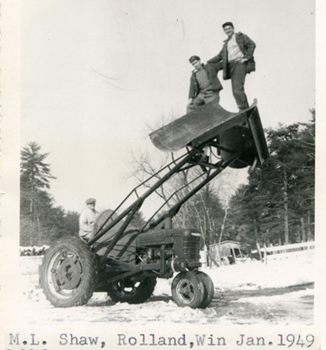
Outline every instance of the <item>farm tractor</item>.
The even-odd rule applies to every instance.
[[[153,293],[158,278],[173,278],[171,286],[173,300],[179,307],[206,308],[213,298],[214,286],[210,277],[200,270],[201,264],[200,260],[201,234],[198,230],[189,228],[174,228],[172,219],[186,202],[227,167],[236,168],[248,167],[251,172],[268,158],[269,154],[257,106],[253,106],[240,113],[231,113],[222,108],[218,102],[214,101],[150,133],[150,138],[155,147],[164,152],[172,152],[172,161],[132,190],[115,210],[105,210],[99,217],[95,226],[94,235],[87,243],[76,237],[68,237],[60,239],[47,250],[40,268],[40,283],[47,298],[55,307],[70,307],[86,304],[95,292],[106,292],[113,301],[134,304],[145,302]],[[134,228],[131,222],[146,200],[176,175],[197,167],[199,176],[176,190],[177,200],[172,194],[168,199],[174,198],[173,203],[164,210],[166,202],[156,210],[141,228]],[[175,153],[181,151],[182,154],[175,158]],[[125,205],[132,198],[131,204]]]

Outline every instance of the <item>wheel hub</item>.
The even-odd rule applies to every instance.
[[[63,288],[66,289],[70,290],[76,288],[79,284],[81,280],[82,270],[77,256],[72,256],[74,257],[66,257],[61,263],[55,273],[55,275],[58,285]]]
[[[179,288],[178,292],[179,296],[180,297],[186,301],[193,299],[194,293],[194,289],[190,281],[188,280],[181,280],[179,283]]]

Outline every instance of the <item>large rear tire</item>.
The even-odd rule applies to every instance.
[[[188,272],[182,272],[177,275],[173,280],[171,290],[172,288],[172,296],[174,300],[178,306],[184,307],[189,306],[187,307],[195,308],[199,307],[202,303],[204,298],[204,293],[205,289],[202,281],[195,272],[190,271]]]
[[[68,237],[61,239],[47,250],[40,268],[40,284],[47,298],[51,304],[57,307],[67,307],[78,306],[86,304],[92,295],[96,285],[97,277],[94,255],[90,252],[89,248],[84,242],[77,238],[73,237]]]
[[[152,294],[155,288],[157,280],[156,277],[143,277],[132,277],[117,281],[109,285],[107,289],[109,297],[115,302],[126,302],[130,304],[137,304],[145,302]]]

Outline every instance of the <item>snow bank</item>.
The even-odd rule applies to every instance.
[[[244,263],[240,263],[233,265],[222,266],[218,268],[210,269],[205,268],[204,271],[210,275],[214,282],[216,288],[229,289],[248,287],[248,286],[262,288],[275,288],[306,284],[314,281],[314,272],[313,259],[308,260],[306,259],[303,260],[299,257],[294,257],[286,260],[270,260],[267,264],[257,261],[248,261]]]
[[[288,255],[286,259],[281,258],[277,260],[271,259],[266,263],[254,260],[249,260],[245,262],[232,265],[226,265],[219,267],[215,266],[211,268],[204,266],[201,270],[207,273],[212,279],[214,283],[215,289],[225,290],[230,289],[252,289],[275,288],[287,287],[297,285],[309,284],[314,282],[314,255],[312,252],[309,256],[305,255],[294,254],[291,256]],[[171,280],[166,281],[160,280],[155,291],[155,295],[162,295],[171,293]]]

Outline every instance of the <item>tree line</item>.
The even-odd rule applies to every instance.
[[[315,110],[310,110],[311,117],[308,123],[295,123],[287,126],[280,123],[276,129],[270,128],[265,130],[266,138],[271,156],[261,167],[256,169],[248,178],[248,183],[240,185],[226,203],[221,196],[219,186],[233,180],[222,174],[206,186],[183,206],[174,219],[174,227],[194,227],[203,234],[203,244],[208,245],[229,239],[239,241],[251,247],[262,245],[295,243],[314,239],[315,157]],[[20,183],[21,187],[20,216],[20,238],[22,247],[49,244],[64,235],[78,235],[78,213],[65,210],[56,204],[50,193],[50,183],[56,178],[51,174],[50,165],[46,161],[48,153],[41,153],[41,146],[34,142],[30,142],[21,150],[21,168]],[[134,176],[140,183],[146,177],[155,173],[155,167],[150,158],[142,155],[135,162]],[[165,198],[196,174],[185,172],[179,174],[171,184],[160,189],[159,197]],[[141,227],[144,222],[144,216],[140,211],[133,222],[135,226]],[[181,196],[190,189],[186,187],[177,194]]]
[[[226,230],[230,237],[234,237],[243,242],[252,245],[258,244],[275,245],[303,242],[314,239],[315,195],[315,110],[311,110],[311,120],[307,123],[295,123],[288,126],[281,125],[276,129],[266,129],[266,137],[270,152],[270,158],[250,176],[248,184],[241,186],[230,200],[229,211]]]
[[[61,206],[55,206],[55,201],[49,192],[50,188],[50,182],[56,178],[51,174],[50,164],[46,163],[46,158],[49,153],[41,153],[41,146],[34,142],[30,142],[21,150],[20,177],[20,246],[40,246],[50,244],[59,238],[65,235],[77,235],[79,227],[78,220],[78,213],[70,211],[65,211]]]

